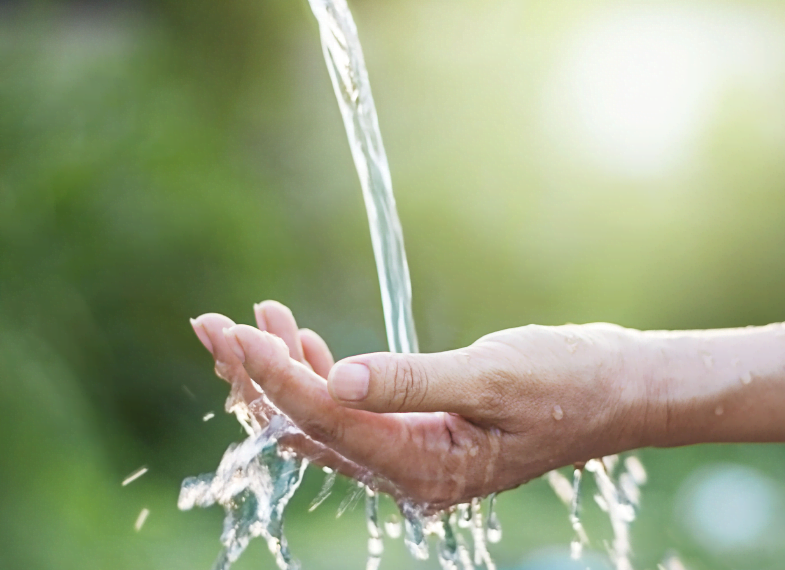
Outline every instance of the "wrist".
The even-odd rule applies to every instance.
[[[577,403],[583,408],[586,420],[579,436],[581,452],[588,458],[614,454],[650,445],[650,426],[654,424],[653,417],[657,408],[652,409],[650,376],[644,363],[647,355],[640,331],[603,323],[582,325],[571,325],[566,334],[577,334],[591,346],[591,350],[582,353],[577,350],[567,375],[572,379]]]
[[[602,353],[600,368],[603,383],[608,393],[609,409],[613,412],[608,416],[607,434],[612,434],[615,447],[610,453],[616,453],[649,446],[656,445],[659,438],[657,427],[663,424],[662,418],[668,413],[662,404],[667,402],[667,397],[661,393],[662,386],[657,383],[653,374],[654,368],[651,363],[653,354],[641,331],[610,325],[603,325],[604,349]]]
[[[634,430],[636,436],[635,447],[670,447],[670,431],[673,412],[672,376],[669,370],[669,350],[664,339],[652,335],[647,331],[628,329],[627,343],[624,349],[624,370],[626,381],[636,386],[636,397],[632,407]]]

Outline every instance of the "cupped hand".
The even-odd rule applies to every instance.
[[[368,354],[350,357],[335,364],[326,344],[314,331],[299,329],[290,311],[277,302],[267,301],[255,307],[258,328],[234,323],[226,317],[208,313],[191,322],[198,337],[214,356],[218,375],[232,383],[248,403],[261,397],[257,387],[308,436],[290,444],[319,463],[379,486],[428,510],[436,510],[520,485],[550,470],[640,446],[645,418],[646,388],[638,381],[625,381],[625,355],[634,344],[627,329],[604,324],[551,327],[530,326],[493,333],[462,349],[432,354]]]

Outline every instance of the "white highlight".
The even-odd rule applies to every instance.
[[[672,3],[655,5],[643,3],[606,13],[577,32],[563,57],[563,63],[548,91],[546,114],[550,121],[560,123],[558,132],[572,134],[580,150],[602,168],[627,176],[648,177],[660,175],[673,169],[692,156],[726,94],[732,92],[752,93],[763,106],[782,109],[773,94],[785,71],[785,36],[782,25],[768,14],[747,8],[732,8],[709,4],[691,7]]]

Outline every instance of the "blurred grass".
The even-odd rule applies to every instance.
[[[178,513],[175,506],[181,478],[214,468],[227,444],[242,437],[235,421],[221,413],[210,423],[200,421],[205,412],[221,410],[226,387],[213,378],[208,357],[193,337],[187,318],[215,310],[249,323],[252,303],[270,297],[289,304],[302,323],[322,333],[338,357],[385,348],[381,309],[361,196],[306,2],[233,0],[221,3],[0,3],[0,422],[0,569],[208,569],[218,549],[219,512]],[[601,171],[543,129],[541,98],[563,43],[583,20],[620,2],[464,2],[363,0],[353,3],[375,91],[409,254],[421,344],[426,351],[456,347],[493,330],[533,322],[549,324],[603,320],[641,328],[695,328],[762,324],[785,319],[785,143],[763,128],[772,121],[744,92],[727,94],[688,168],[653,179],[629,179]],[[733,558],[704,553],[678,525],[673,513],[677,488],[697,467],[721,461],[749,464],[780,481],[785,463],[783,446],[712,446],[641,454],[652,475],[633,534],[639,568],[653,568],[669,547],[679,551],[691,569],[780,569],[785,546]],[[361,568],[366,537],[358,510],[334,522],[340,492],[313,514],[305,513],[321,482],[313,470],[289,510],[288,530],[294,551],[308,569]],[[571,536],[565,511],[542,481],[535,481],[498,501],[506,540],[493,548],[502,568],[514,568],[533,552],[565,548]],[[587,499],[587,526],[599,551],[608,525]],[[416,568],[399,543],[389,543],[382,568]],[[274,567],[261,545],[255,545],[237,568]],[[143,463],[151,472],[125,489],[119,481]],[[778,2],[730,3],[767,9],[773,18],[785,19]],[[138,535],[132,525],[141,507],[151,508],[150,519]]]

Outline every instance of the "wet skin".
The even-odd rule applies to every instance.
[[[713,441],[785,441],[785,330],[781,325],[719,331],[643,332],[607,324],[571,325],[556,327],[529,326],[492,333],[463,349],[432,354],[402,355],[381,353],[353,356],[335,364],[326,343],[314,331],[299,329],[290,309],[273,300],[255,306],[257,326],[237,325],[224,315],[205,314],[191,322],[198,337],[215,358],[217,375],[230,382],[248,404],[260,397],[259,389],[308,436],[290,436],[283,442],[316,462],[433,510],[520,485],[552,469],[601,456],[652,445],[663,447]]]

